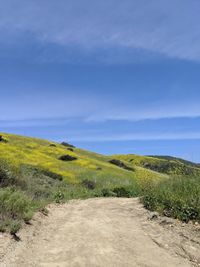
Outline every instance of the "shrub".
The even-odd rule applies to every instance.
[[[94,190],[96,186],[95,182],[87,179],[86,179],[82,181],[82,185],[86,188],[90,190]]]
[[[72,156],[65,154],[67,155],[63,155],[59,157],[60,160],[65,161],[72,161],[77,160],[77,157]]]
[[[9,140],[1,135],[0,136],[0,142],[2,142],[7,143],[8,141]]]
[[[56,180],[62,181],[63,180],[63,176],[59,174],[43,168],[38,168],[38,171],[42,171],[40,172],[45,175],[46,176],[47,176]]]
[[[124,169],[131,171],[134,171],[134,168],[128,166],[121,161],[117,159],[111,159],[109,162],[112,164]]]
[[[11,233],[14,234],[19,228],[20,222],[24,221],[28,222],[28,220],[32,218],[31,217],[33,211],[32,209],[31,202],[28,198],[22,191],[18,190],[15,188],[3,188],[5,189],[0,189],[0,231],[5,231],[6,229],[10,229]]]
[[[75,148],[75,146],[70,144],[66,142],[62,142],[61,145],[68,147]]]
[[[105,188],[104,187],[101,191],[103,197],[116,197],[116,195],[112,190]]]
[[[52,147],[56,147],[56,144],[52,143],[48,146]]]
[[[127,189],[123,187],[116,187],[118,188],[114,188],[113,191],[116,195],[118,197],[130,197],[130,191]]]
[[[5,161],[1,160],[0,163],[0,185],[1,187],[5,187],[13,185],[21,185],[23,182],[21,178],[19,177],[19,173],[17,169],[17,168],[12,167]]]
[[[0,207],[1,215],[2,217],[6,216],[13,219],[23,219],[25,215],[29,210],[30,205],[30,201],[26,195],[21,191],[19,191],[14,188],[8,188],[4,189],[0,189]]]

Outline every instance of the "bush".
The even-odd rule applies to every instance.
[[[86,188],[90,190],[94,190],[96,186],[95,182],[87,179],[86,179],[82,181],[82,185]]]
[[[0,160],[0,187],[5,187],[9,186],[18,185],[20,186],[23,182],[21,178],[19,177],[19,173],[18,169],[10,166],[6,161]]]
[[[114,188],[113,192],[115,193],[117,197],[130,197],[130,195],[131,195],[129,190],[123,187],[116,187],[118,188]]]
[[[52,147],[56,147],[56,144],[52,143],[48,146]]]
[[[132,197],[137,197],[140,193],[138,188],[137,187],[133,187],[132,186],[128,187],[118,187],[110,189],[106,188],[103,188],[101,191],[101,196],[106,197],[123,197],[127,198]]]
[[[103,197],[116,197],[116,195],[112,190],[105,188],[104,187],[101,191]]]
[[[62,181],[63,180],[63,176],[59,174],[43,168],[38,168],[38,172],[39,171],[46,176],[47,176],[56,180]]]
[[[68,155],[63,155],[59,157],[60,160],[65,161],[72,161],[77,160],[77,157],[72,156]]]
[[[2,142],[7,143],[8,141],[8,139],[7,139],[1,135],[0,136],[0,142]]]
[[[1,215],[2,217],[6,216],[13,219],[23,219],[25,215],[29,210],[30,205],[30,201],[26,195],[21,191],[19,191],[13,188],[8,188],[4,189],[0,189],[0,209]]]
[[[25,194],[21,191],[14,188],[3,188],[5,189],[0,189],[0,231],[4,231],[7,229],[11,229],[11,231],[14,235],[14,230],[12,229],[17,229],[16,231],[18,231],[18,229],[17,225],[22,225],[19,223],[24,221],[28,222],[31,219],[33,211],[32,209],[31,202]]]
[[[67,147],[75,148],[75,146],[70,144],[66,142],[63,142],[60,144],[64,146]]]
[[[112,164],[117,166],[126,170],[133,171],[134,171],[134,168],[128,166],[121,161],[117,159],[111,159],[109,162]]]

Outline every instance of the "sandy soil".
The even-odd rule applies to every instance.
[[[144,209],[137,199],[98,198],[94,199],[71,201],[62,205],[50,205],[48,217],[38,212],[34,218],[31,225],[27,225],[20,231],[19,235],[20,241],[14,241],[9,235],[3,234],[0,237],[0,267],[77,267],[81,266],[86,267],[94,266],[111,267],[111,266],[120,267],[138,266],[145,267],[177,267],[200,266],[200,235],[199,228],[192,225],[185,225],[177,222],[177,221],[154,216]]]

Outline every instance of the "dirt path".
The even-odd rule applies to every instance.
[[[158,219],[155,221],[148,220],[148,212],[140,205],[138,199],[97,198],[93,199],[72,201],[63,205],[54,205],[50,206],[50,212],[47,217],[41,214],[36,215],[31,226],[26,226],[19,234],[21,241],[17,242],[13,240],[7,235],[0,235],[0,267],[7,267],[80,267],[100,266],[105,267],[126,267],[130,266],[153,267],[184,267],[193,266],[196,261],[196,266],[200,266],[197,262],[200,247],[199,238],[198,240],[195,233],[193,237],[184,234],[185,228],[181,233],[181,227],[174,225],[170,225],[169,222],[163,223]]]

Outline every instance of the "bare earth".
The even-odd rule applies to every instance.
[[[71,201],[62,205],[49,205],[49,216],[38,213],[34,218],[31,225],[25,226],[19,234],[21,240],[17,242],[8,235],[4,234],[0,235],[0,267],[7,267],[80,267],[100,266],[105,267],[126,267],[130,266],[145,267],[177,267],[200,266],[200,247],[199,228],[191,225],[183,225],[174,220],[159,218],[152,220],[148,219],[150,213],[143,208],[138,199],[112,198],[99,198],[93,199]]]

